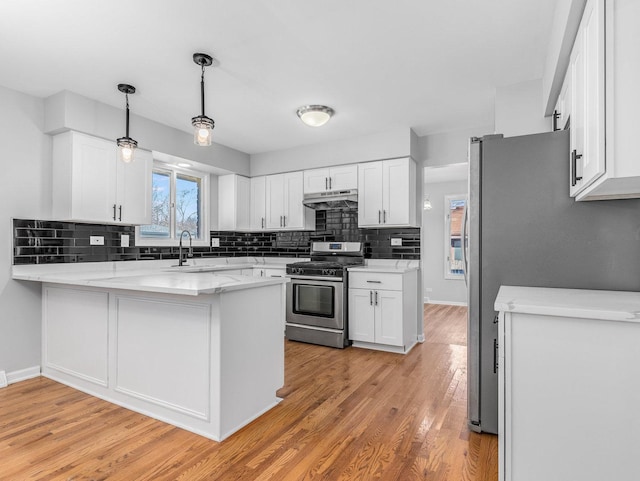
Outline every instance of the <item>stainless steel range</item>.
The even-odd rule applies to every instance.
[[[287,285],[286,339],[339,348],[343,348],[349,344],[347,334],[348,327],[347,284],[347,267],[364,264],[362,242],[313,242],[310,262],[300,262],[286,265],[286,274],[291,280]]]

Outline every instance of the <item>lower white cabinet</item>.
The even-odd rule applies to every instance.
[[[396,352],[406,353],[415,345],[417,338],[417,310],[416,305],[417,271],[411,271],[398,273],[378,272],[353,272],[349,274],[349,337],[355,347],[365,347]]]
[[[637,414],[640,403],[640,324],[637,314],[640,310],[640,293],[501,286],[494,308],[499,311],[498,365],[499,381],[499,481],[599,481],[603,480],[632,481],[640,478],[637,458],[640,447],[640,419]]]

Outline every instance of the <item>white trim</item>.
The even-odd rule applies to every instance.
[[[456,301],[440,300],[435,300],[424,297],[424,303],[427,304],[443,305],[462,306],[468,306],[467,302]]]
[[[10,372],[6,374],[7,380],[9,385],[15,383],[37,377],[41,376],[41,370],[40,366],[35,366],[27,368]]]

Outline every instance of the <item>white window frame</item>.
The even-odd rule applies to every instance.
[[[154,160],[152,172],[161,172],[170,173],[171,177],[171,195],[170,199],[171,207],[171,226],[172,230],[175,220],[175,187],[177,175],[180,174],[200,179],[201,193],[200,203],[201,227],[202,238],[198,239],[193,239],[192,246],[209,246],[210,240],[210,211],[211,207],[210,198],[210,174],[204,172],[191,169],[183,168]],[[179,246],[179,239],[175,238],[170,238],[144,237],[140,235],[140,226],[135,226],[135,246],[146,247]],[[188,236],[184,236],[183,245],[188,245]]]
[[[464,273],[457,274],[450,271],[450,244],[451,240],[450,231],[451,226],[450,211],[450,207],[451,201],[464,200],[466,205],[468,201],[466,194],[452,194],[444,196],[444,272],[444,279],[459,280],[464,279]]]

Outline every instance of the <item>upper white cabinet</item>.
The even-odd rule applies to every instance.
[[[309,170],[304,171],[304,194],[338,190],[355,189],[358,187],[358,167],[356,163],[351,165],[339,166],[329,168]]]
[[[409,158],[396,159],[358,164],[358,227],[384,227],[417,226],[416,205],[416,166],[414,161]]]
[[[266,212],[266,228],[270,230],[315,230],[315,211],[303,206],[303,171],[289,173],[266,176],[265,186]]]
[[[266,176],[260,176],[250,178],[250,230],[254,231],[258,231],[266,229]]]
[[[249,178],[234,174],[218,176],[218,230],[247,230],[250,228],[251,188],[251,183]]]
[[[563,90],[569,89],[571,100],[570,116],[571,148],[569,163],[570,175],[570,195],[579,200],[597,200],[640,197],[640,163],[636,158],[635,142],[637,134],[635,126],[640,97],[637,86],[640,81],[640,64],[637,60],[637,46],[640,42],[640,3],[633,0],[588,0],[571,55],[569,69]]]
[[[151,223],[152,156],[150,152],[140,149],[135,151],[135,161],[131,163],[124,163],[117,160],[116,143],[76,132],[70,131],[54,136],[53,141],[53,159],[52,190],[53,195],[52,216],[56,219],[87,222],[137,224],[147,224]]]

